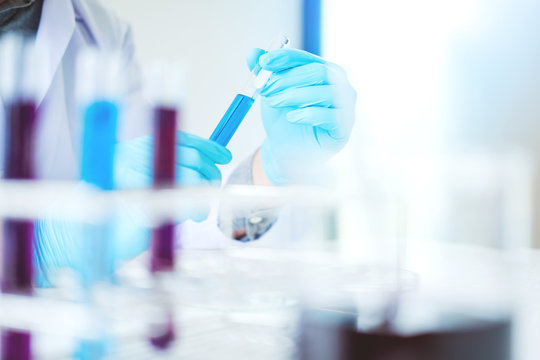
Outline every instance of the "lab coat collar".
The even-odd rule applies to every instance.
[[[103,48],[106,41],[106,34],[104,30],[99,28],[94,16],[92,16],[92,12],[87,2],[78,0],[72,0],[76,15],[77,20],[84,22],[84,24],[95,45],[99,48]]]
[[[100,49],[107,50],[117,50],[118,46],[115,35],[117,30],[118,20],[114,17],[101,5],[96,3],[83,0],[72,0],[77,20],[83,22],[86,29],[93,42],[93,45]]]
[[[45,0],[43,6],[41,20],[36,37],[36,43],[37,53],[42,64],[43,76],[41,86],[38,93],[38,103],[42,102],[47,92],[51,85],[66,50],[75,30],[75,12],[71,0]]]

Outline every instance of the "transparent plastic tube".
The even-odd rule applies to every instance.
[[[177,119],[177,109],[158,105],[154,110],[154,167],[153,171],[154,179],[154,187],[159,188],[173,187],[175,183],[175,170]],[[163,224],[155,228],[152,233],[151,252],[151,272],[166,271],[172,271],[174,268],[174,222]]]
[[[31,180],[35,178],[34,150],[36,124],[38,120],[36,95],[39,84],[39,77],[35,75],[39,71],[33,42],[17,36],[8,36],[1,41],[0,48],[0,77],[3,83],[1,90],[6,103],[5,154],[5,178],[9,180]],[[3,225],[2,248],[2,275],[1,284],[2,292],[8,294],[33,295],[33,279],[34,225],[32,220],[6,220]],[[32,359],[31,347],[32,337],[29,332],[9,329],[2,331],[2,359]]]
[[[92,48],[79,56],[77,66],[77,93],[82,121],[81,180],[86,183],[104,191],[114,190],[114,155],[117,138],[117,132],[120,110],[120,103],[119,99],[122,94],[123,79],[120,77],[122,58],[119,54],[104,52]],[[75,263],[81,277],[88,305],[93,307],[94,292],[100,282],[110,281],[114,273],[114,254],[113,221],[99,224],[79,224],[80,236],[71,235],[80,241],[78,256]],[[104,324],[96,329],[96,339],[84,339],[80,341],[77,353],[79,359],[98,359],[106,357],[109,338]],[[103,317],[100,309],[95,306],[95,318]]]
[[[111,190],[113,186],[113,178],[114,149],[116,142],[117,126],[120,108],[118,100],[120,93],[120,86],[121,80],[118,76],[121,62],[120,56],[115,54],[103,53],[97,50],[88,50],[79,57],[78,68],[78,93],[83,123],[81,167],[81,180],[104,190]]]
[[[178,129],[178,124],[181,114],[181,104],[184,97],[184,74],[177,64],[155,63],[149,78],[151,92],[154,135],[153,148],[153,185],[157,190],[175,187],[176,171],[176,136]],[[174,322],[174,313],[160,279],[165,274],[175,270],[175,223],[171,220],[164,222],[152,229],[150,252],[150,272],[154,275],[155,313],[149,315],[150,319],[149,340],[154,349],[161,351],[169,349],[175,340],[177,331]]]
[[[251,72],[249,77],[242,91],[236,96],[210,137],[210,139],[226,147],[232,137],[251,108],[256,98],[259,94],[259,90],[266,84],[272,72],[264,70],[257,64]],[[289,39],[283,35],[279,35],[268,45],[267,50],[270,51],[286,47],[289,45]]]
[[[81,180],[102,190],[112,190],[114,186],[114,153],[120,108],[119,99],[121,93],[122,79],[118,76],[121,72],[121,55],[114,53],[105,53],[98,50],[89,50],[79,56],[77,69],[78,79],[78,95],[81,106],[82,126]],[[88,226],[83,237],[83,252],[80,259],[81,273],[85,286],[91,286],[94,282],[106,280],[113,272],[113,260],[114,256],[110,228],[110,224],[104,224],[98,228],[94,226]],[[89,254],[101,253],[100,259],[91,259]]]
[[[154,64],[151,70],[149,81],[150,96],[152,103],[152,110],[154,134],[153,149],[153,186],[157,189],[170,188],[175,186],[176,144],[176,137],[181,108],[181,103],[184,97],[184,74],[178,64],[160,62]],[[174,271],[174,223],[167,221],[153,229],[152,233],[150,269],[152,273]]]

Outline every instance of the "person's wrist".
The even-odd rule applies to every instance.
[[[261,155],[261,150],[259,147],[253,157],[251,167],[252,165],[252,181],[254,185],[267,186],[273,186],[273,184],[267,176],[265,172],[262,164]]]
[[[260,149],[260,153],[261,165],[264,173],[271,184],[278,186],[284,185],[289,183],[288,179],[281,169],[282,163],[280,160],[275,158],[274,153],[271,149],[267,139],[265,141]]]

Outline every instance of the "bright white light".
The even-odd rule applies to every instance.
[[[325,1],[324,34],[323,42],[325,55],[347,69],[359,95],[359,108],[358,117],[361,125],[355,128],[369,135],[362,137],[367,148],[382,155],[424,149],[436,150],[444,125],[444,115],[441,111],[446,81],[446,59],[452,36],[458,30],[470,29],[477,25],[474,1],[441,1],[419,0],[408,1],[392,0],[351,2],[344,0]]]

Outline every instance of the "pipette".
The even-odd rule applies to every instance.
[[[238,93],[224,115],[210,137],[210,139],[223,146],[227,145],[252,106],[261,89],[266,84],[272,72],[262,69],[258,63],[252,70],[244,88],[240,93]],[[289,39],[283,35],[278,35],[270,44],[267,49],[269,51],[275,50],[289,46]]]

